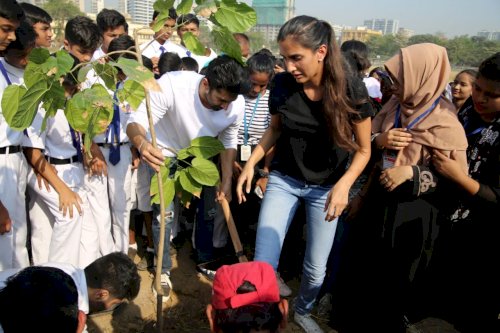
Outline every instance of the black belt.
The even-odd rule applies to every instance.
[[[100,147],[106,148],[110,148],[115,146],[119,146],[126,145],[130,142],[122,142],[114,144],[110,143],[98,143],[96,144]]]
[[[17,153],[21,152],[21,146],[17,145],[19,146],[14,146],[0,147],[0,154],[10,154]]]
[[[50,164],[57,165],[61,165],[70,164],[74,163],[79,162],[78,157],[78,155],[76,155],[69,158],[64,159],[60,159],[47,156],[47,160]]]

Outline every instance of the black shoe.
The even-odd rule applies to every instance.
[[[141,261],[137,264],[137,268],[139,271],[143,271],[150,270],[154,268],[154,253],[147,251],[146,251],[144,255],[141,259]]]

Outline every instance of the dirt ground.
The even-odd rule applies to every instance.
[[[180,332],[209,333],[209,326],[205,314],[205,308],[210,300],[212,283],[208,278],[197,272],[195,264],[190,257],[191,248],[188,241],[173,255],[173,268],[171,272],[171,278],[173,289],[170,299],[163,305],[164,326],[162,332]],[[96,314],[88,317],[87,324],[89,333],[150,333],[157,332],[156,325],[156,301],[152,291],[153,276],[148,272],[140,272],[142,280],[140,293],[134,301],[120,306],[112,312]],[[429,318],[410,329],[407,333],[458,333],[450,324],[437,319]],[[291,321],[289,316],[289,323],[287,328],[281,332],[288,333],[298,333],[303,331]],[[315,318],[326,333],[336,333],[336,331],[327,326],[327,319]],[[299,283],[297,278],[287,282],[294,292],[298,289]],[[136,261],[140,259],[136,256]]]

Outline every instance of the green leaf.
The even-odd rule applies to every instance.
[[[189,168],[189,172],[195,181],[202,185],[211,186],[215,186],[219,181],[219,173],[217,168],[215,164],[208,160],[201,158],[197,157],[192,160],[192,167]]]
[[[57,67],[57,71],[56,76],[59,77],[64,75],[69,72],[72,68],[74,63],[74,59],[69,55],[69,53],[64,50],[60,50],[56,52]]]
[[[12,122],[15,115],[18,111],[21,100],[28,90],[25,87],[17,85],[10,85],[5,88],[3,94],[1,104],[3,116],[4,116],[7,123],[12,127]]]
[[[58,82],[54,82],[50,87],[43,99],[43,107],[48,114],[55,115],[58,109],[64,109],[65,104],[66,100],[64,89]]]
[[[200,55],[204,55],[205,53],[205,46],[200,42],[196,36],[194,36],[191,32],[187,32],[183,34],[182,38],[185,46],[191,51],[195,54]]]
[[[86,134],[88,137],[92,138],[96,135],[105,131],[112,119],[113,113],[113,100],[104,86],[96,84],[90,88],[79,92],[72,97],[67,104],[65,109],[65,113],[69,123],[76,130]]]
[[[227,55],[238,61],[243,65],[244,61],[241,54],[241,49],[238,43],[234,38],[233,35],[226,27],[214,26],[214,27],[211,33],[217,48]]]
[[[87,80],[87,77],[88,73],[94,68],[90,65],[88,65],[81,68],[78,70],[78,74],[77,76],[78,82],[83,82]]]
[[[44,48],[33,48],[28,57],[29,62],[32,62],[36,64],[41,64],[45,62],[50,56],[50,54],[48,50]]]
[[[167,206],[173,201],[175,194],[175,180],[170,178],[167,178],[163,183],[163,198],[165,203],[165,207],[169,207]]]
[[[10,122],[6,119],[10,127],[17,130],[23,130],[31,125],[35,117],[42,99],[47,91],[48,90],[46,81],[40,81],[35,84],[28,90],[24,94],[21,98],[19,103],[19,107],[12,117]]]
[[[123,72],[128,78],[130,80],[136,81],[143,85],[146,89],[156,91],[161,91],[161,90],[156,81],[152,72],[148,69],[135,60],[125,58],[121,57],[117,62],[110,62],[111,65],[120,68]]]
[[[160,12],[160,13],[167,12],[168,14],[168,10],[173,7],[175,0],[158,0],[154,2],[153,6],[154,10]]]
[[[151,180],[150,191],[150,195],[153,196],[159,194],[159,190],[158,183],[157,178],[158,180],[158,173],[155,173],[152,178]],[[161,165],[163,166],[160,166],[160,171],[162,175],[162,184],[166,181],[169,175],[169,170],[165,165]],[[158,199],[158,203],[159,205],[159,201]]]
[[[157,32],[162,29],[165,24],[165,23],[170,17],[168,11],[166,12],[160,13],[156,18],[151,28],[152,28],[153,31]]]
[[[222,26],[226,27],[229,31],[234,32],[245,32],[254,26],[257,22],[257,16],[255,10],[251,7],[244,3],[239,3],[235,0],[221,0],[220,7],[214,15],[216,19]]]
[[[204,137],[199,137],[192,140],[190,147],[186,150],[192,155],[206,159],[214,156],[225,150],[225,148],[221,142],[221,141],[216,138],[208,136],[202,136]]]
[[[183,160],[190,157],[190,156],[194,156],[189,153],[188,148],[182,148],[184,149],[180,149],[177,153],[177,157],[179,160]]]
[[[116,81],[115,79],[117,72],[116,68],[111,65],[107,63],[103,64],[99,63],[94,63],[93,66],[95,72],[104,83],[106,87],[110,90],[114,91],[116,88]]]
[[[188,192],[199,198],[202,190],[202,185],[197,182],[189,173],[189,167],[188,169],[184,169],[180,171],[179,181],[181,185],[183,190]]]
[[[29,62],[25,69],[24,76],[23,74],[24,81],[24,85],[29,89],[35,84],[40,81],[43,80],[47,81],[49,78],[46,73],[46,72],[43,71],[42,66],[33,62]]]
[[[187,208],[189,208],[189,205],[191,202],[193,195],[187,191],[182,191],[181,194],[181,204],[185,206]]]
[[[124,84],[123,89],[118,90],[117,96],[120,102],[128,102],[133,110],[136,110],[143,101],[145,97],[145,92],[143,86],[137,82],[132,80],[127,80]]]
[[[178,15],[182,15],[185,14],[190,13],[193,5],[193,0],[182,0],[177,6],[176,10]]]
[[[42,64],[41,63],[41,68],[44,73],[46,73],[47,76],[52,77],[56,74],[58,70],[57,65],[58,67],[57,60],[55,57],[51,56]]]

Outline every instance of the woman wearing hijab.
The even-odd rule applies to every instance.
[[[450,66],[445,48],[428,43],[409,46],[400,50],[399,54],[388,60],[385,66],[395,85],[394,95],[374,118],[372,124],[373,157],[377,159],[369,181],[357,200],[363,202],[362,209],[358,209],[346,250],[350,258],[344,271],[348,287],[342,286],[340,301],[346,303],[339,307],[344,314],[341,331],[357,331],[378,330],[386,332],[404,332],[407,322],[417,319],[419,310],[417,298],[437,232],[436,216],[440,206],[439,199],[448,189],[449,182],[432,168],[431,157],[436,150],[449,157],[453,151],[462,169],[467,171],[466,154],[467,142],[465,133],[454,112],[454,105],[441,95],[445,88],[450,74]],[[368,320],[360,320],[357,311],[363,311],[363,306],[368,308],[362,315]],[[384,302],[388,307],[380,306]]]

